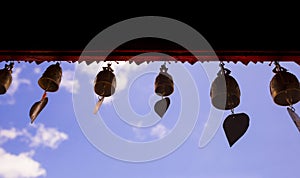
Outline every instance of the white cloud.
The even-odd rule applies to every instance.
[[[22,69],[23,68],[14,68],[13,70],[12,77],[12,81],[11,85],[8,90],[7,93],[9,95],[13,96],[14,94],[18,89],[21,84],[31,85],[29,84],[31,84],[30,80],[22,78],[19,78],[19,74],[21,73]]]
[[[19,136],[26,135],[28,134],[26,130],[22,130],[22,131],[16,129],[16,128],[13,128],[9,129],[1,129],[0,132],[0,145],[8,141],[8,140],[12,140],[17,138]]]
[[[139,122],[137,125],[137,127],[132,127],[132,132],[133,130],[136,139],[141,140],[145,140],[147,136],[143,131],[143,129],[139,127],[142,125],[142,122]]]
[[[98,64],[95,62],[93,63],[92,63],[88,65],[87,65],[84,63],[78,64],[78,68],[77,68],[81,73],[86,74],[90,76],[94,77],[98,74],[97,73],[100,69],[101,68],[102,70],[101,65],[102,64]]]
[[[33,125],[33,128],[37,130],[35,134],[31,134],[28,130],[29,129],[25,128],[21,130],[19,130],[13,127],[14,128],[6,129],[1,129],[0,127],[0,146],[9,140],[17,139],[15,138],[20,137],[21,137],[23,142],[24,141],[28,143],[30,147],[36,147],[41,146],[48,147],[52,149],[56,149],[59,145],[59,144],[68,139],[68,135],[66,133],[58,131],[56,128],[48,128],[46,127],[42,124],[36,124],[38,125]]]
[[[154,137],[160,138],[159,139],[164,137],[169,131],[164,125],[160,124],[157,125],[151,129],[150,135]]]
[[[8,153],[7,151],[0,147],[0,177],[9,178],[31,178],[43,176],[46,176],[46,172],[45,168],[43,168],[39,162],[33,159],[34,153],[34,149],[27,152],[23,152],[16,154]],[[13,127],[9,129],[4,129],[0,128],[0,145],[1,145],[10,140],[14,140],[20,137],[20,141],[24,141],[29,144],[30,147],[36,147],[41,146],[48,147],[54,149],[58,147],[60,143],[67,139],[68,139],[68,135],[64,133],[59,131],[55,128],[46,128],[43,124],[34,125],[30,128],[36,129],[36,133],[32,135],[29,131],[29,128],[17,129]]]
[[[43,146],[55,149],[59,146],[60,143],[68,139],[68,135],[64,133],[59,131],[55,128],[46,128],[43,124],[39,124],[39,125],[34,126],[37,127],[37,131],[35,135],[30,137],[30,147],[34,147]]]
[[[21,153],[17,155],[6,152],[3,148],[0,147],[0,176],[6,178],[32,178],[42,176],[46,176],[46,171],[41,165],[41,164],[32,158],[34,155],[34,151],[26,152]]]
[[[68,92],[73,93],[77,93],[79,89],[80,85],[79,87],[79,82],[78,80],[74,80],[73,75],[74,75],[74,71],[70,70],[67,70],[63,71],[63,73],[62,80],[60,86],[61,87],[65,88]]]
[[[34,73],[36,74],[40,74],[41,72],[41,68],[37,67],[34,68]]]
[[[20,78],[19,76],[20,72],[21,74],[22,68],[13,68],[12,77],[12,82],[6,93],[3,97],[3,98],[0,102],[0,104],[8,105],[12,105],[15,104],[16,101],[14,97],[15,92],[19,90],[20,85],[24,84],[29,85],[31,84],[30,80],[24,78]]]

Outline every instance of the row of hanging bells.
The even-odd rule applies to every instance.
[[[294,107],[292,106],[300,101],[300,85],[298,80],[296,76],[286,71],[288,70],[279,65],[279,64],[276,60],[275,62],[275,69],[274,67],[273,71],[275,74],[271,80],[270,83],[270,93],[273,99],[274,103],[280,106],[288,106],[287,108],[288,112],[294,123],[300,132],[300,118],[297,113],[296,114]]]
[[[244,135],[247,130],[249,126],[249,117],[246,113],[242,113],[234,114],[234,110],[240,103],[240,99],[241,93],[237,81],[230,75],[231,71],[224,67],[224,63],[221,61],[220,66],[221,68],[217,75],[217,76],[211,85],[210,94],[212,105],[216,108],[222,110],[231,110],[232,114],[226,117],[223,123],[223,128],[226,136],[229,143],[230,147]]]
[[[37,117],[44,108],[48,102],[47,92],[54,92],[58,91],[59,87],[62,77],[62,68],[61,68],[59,63],[58,62],[55,64],[53,64],[48,67],[39,79],[38,81],[38,85],[44,90],[44,92],[40,101],[34,103],[31,108],[29,114],[31,121],[31,123],[33,123]]]
[[[168,69],[166,66],[166,62],[161,66],[159,75],[155,78],[155,84],[154,82],[155,92],[157,95],[162,97],[162,99],[157,102],[156,103],[154,107],[155,112],[161,117],[163,117],[163,116],[167,110],[170,104],[170,100],[167,96],[171,95],[173,93],[174,89],[174,83],[171,75],[167,73]],[[104,69],[98,73],[95,79],[94,84],[94,91],[98,96],[98,101],[95,106],[94,109],[94,114],[96,114],[101,106],[103,102],[105,97],[109,97],[115,93],[116,87],[116,78],[113,72],[114,71],[111,67],[111,66],[110,62],[106,67],[101,67]]]

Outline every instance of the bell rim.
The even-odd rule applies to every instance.
[[[59,90],[59,84],[57,84],[57,81],[56,81],[51,78],[47,77],[41,77],[38,81],[39,86],[44,90],[48,92],[55,92]],[[55,85],[55,89],[52,89],[50,90],[44,87],[43,83],[42,85],[42,80],[46,80],[44,79],[50,80]]]
[[[273,94],[272,92],[272,96],[274,103],[276,103],[277,105],[284,106],[288,106],[298,103],[300,101],[300,87],[299,89],[295,88],[291,89],[288,89],[281,91],[275,93],[277,94]],[[287,91],[290,91],[293,90],[297,92],[298,94],[299,92],[299,95],[296,96],[299,96],[298,99],[297,99],[293,102],[290,103],[286,101],[284,102],[279,102],[279,99],[278,99],[280,95],[285,95],[287,94],[283,94]]]

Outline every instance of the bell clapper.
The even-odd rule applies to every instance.
[[[102,98],[98,97],[98,101],[95,106],[94,111],[93,113],[96,114],[99,110],[99,109],[101,106],[103,102],[105,97],[104,96],[100,97]]]
[[[298,130],[300,133],[300,119],[299,115],[295,112],[295,109],[291,104],[288,108],[287,106],[287,110],[290,116]]]
[[[30,114],[31,124],[33,124],[33,123],[39,114],[44,108],[48,102],[47,91],[45,90],[40,101],[34,103],[31,108],[30,110]]]

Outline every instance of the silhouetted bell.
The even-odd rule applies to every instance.
[[[277,61],[274,61],[276,67],[272,70],[275,74],[271,80],[270,83],[270,92],[274,102],[278,105],[283,106],[288,106],[287,110],[290,116],[298,130],[300,133],[300,119],[299,115],[295,112],[295,108],[292,105],[300,101],[300,85],[298,80],[296,76],[288,72],[285,68],[281,67]]]
[[[163,97],[161,100],[157,101],[154,107],[155,112],[162,118],[163,116],[166,112],[170,104],[170,99],[167,97],[164,96],[168,96],[174,92],[174,83],[171,75],[167,73],[168,67],[167,69],[166,64],[163,64],[160,69],[160,72],[158,76],[156,77],[155,82],[155,93],[158,95]]]
[[[51,92],[55,92],[59,89],[60,81],[61,83],[62,74],[62,70],[59,64],[60,63],[55,63],[57,64],[50,65],[43,74],[41,78],[38,81],[39,86],[46,91]]]
[[[43,109],[44,109],[48,102],[47,92],[56,92],[59,88],[62,76],[62,70],[59,63],[58,62],[55,64],[53,64],[49,66],[38,81],[39,86],[44,90],[44,93],[40,101],[34,103],[31,108],[29,114],[31,120],[31,124],[35,121],[37,117]]]
[[[103,67],[103,70],[98,73],[96,77],[94,88],[95,93],[99,95],[100,96],[107,97],[113,95],[115,91],[116,85],[116,80],[115,76],[113,72],[113,70],[110,66],[110,64],[108,64],[108,67]]]
[[[240,102],[240,95],[241,95],[239,87],[237,82],[230,74],[231,71],[227,69],[223,68],[218,72],[218,75],[217,77],[213,82],[211,86],[210,95],[213,106],[219,109],[226,110],[230,110],[238,106]]]
[[[167,69],[168,70],[165,65],[162,65],[160,69],[160,72],[158,76],[156,77],[155,82],[155,93],[159,95],[160,96],[168,96],[173,93],[174,89],[174,85],[173,80],[171,75],[167,73]]]
[[[112,65],[108,63],[108,67],[103,67],[103,70],[98,73],[95,80],[94,90],[97,95],[101,96],[98,101],[94,109],[94,114],[96,114],[102,104],[104,100],[104,97],[108,97],[114,94],[115,93],[116,85],[116,78],[113,72],[113,70],[110,66]]]
[[[5,64],[5,68],[1,69],[0,72],[0,93],[1,95],[6,93],[12,82],[12,75],[11,75],[12,73],[13,63],[8,64],[10,65]]]
[[[299,82],[296,76],[286,71],[287,70],[282,68],[279,71],[273,70],[276,74],[275,74],[270,82],[270,92],[275,103],[282,106],[289,106],[294,104],[300,101],[300,89]]]

